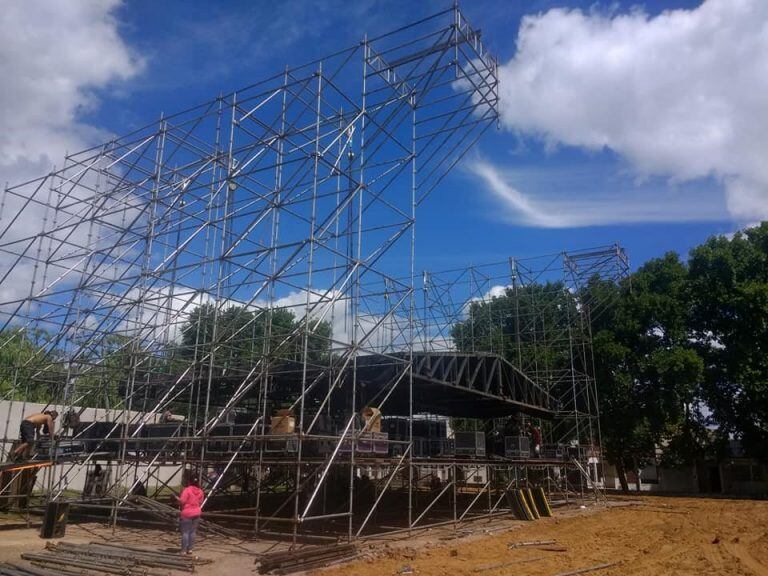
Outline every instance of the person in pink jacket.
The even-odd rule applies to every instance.
[[[185,471],[182,482],[184,487],[181,493],[177,498],[180,508],[181,553],[190,554],[195,542],[195,538],[196,530],[199,524],[202,513],[201,507],[205,498],[203,490],[200,488],[196,479],[191,471]]]

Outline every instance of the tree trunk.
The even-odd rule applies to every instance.
[[[629,492],[629,488],[624,465],[623,461],[618,458],[615,464],[617,475],[619,479],[621,487],[623,493],[628,494]]]
[[[633,459],[633,467],[635,471],[636,481],[636,490],[639,494],[641,491],[641,470],[637,459]]]

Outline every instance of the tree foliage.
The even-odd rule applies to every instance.
[[[499,353],[548,389],[554,398],[570,401],[572,383],[570,374],[592,373],[591,358],[581,354],[581,338],[587,337],[580,314],[589,319],[593,336],[594,366],[600,404],[603,447],[607,457],[621,468],[635,469],[655,454],[656,446],[665,446],[665,457],[675,461],[692,461],[704,450],[700,384],[703,373],[703,362],[689,338],[689,308],[687,293],[687,268],[674,253],[649,261],[621,285],[594,277],[575,294],[558,282],[509,287],[499,296],[471,302],[465,319],[455,324],[451,332],[456,348],[462,351],[486,351]]]
[[[600,401],[603,448],[607,458],[616,464],[621,478],[624,469],[638,469],[661,448],[664,457],[677,462],[690,462],[700,456],[705,447],[702,443],[703,419],[700,408],[700,385],[703,374],[703,362],[689,339],[688,321],[689,317],[686,287],[687,269],[676,254],[669,253],[663,257],[649,261],[615,289],[617,293],[613,305],[594,328],[595,373]]]
[[[47,345],[50,335],[40,330],[9,329],[0,333],[0,399],[19,400],[26,399],[32,402],[48,402],[57,385],[63,381],[63,376],[56,367],[55,357],[48,349]]]
[[[593,350],[600,405],[603,448],[607,457],[621,468],[636,467],[659,454],[670,463],[690,463],[713,454],[731,438],[741,439],[746,455],[768,458],[768,222],[729,237],[715,236],[692,250],[687,263],[673,252],[647,262],[619,285],[594,279],[575,295],[554,283],[507,288],[502,296],[470,302],[465,319],[454,324],[451,334],[459,351],[495,351],[527,372],[553,375],[570,361],[557,346],[546,347],[563,331],[562,319],[585,308],[588,302],[611,302],[592,318]]]
[[[452,326],[450,334],[457,349],[464,352],[493,352],[499,354],[524,372],[538,376],[538,380],[548,380],[548,386],[556,386],[557,374],[569,369],[572,358],[566,346],[561,345],[568,339],[569,328],[578,315],[577,301],[562,282],[544,282],[504,288],[504,294],[470,302],[465,318]]]
[[[273,361],[298,360],[303,357],[305,345],[309,362],[324,362],[330,355],[332,329],[329,323],[295,318],[292,312],[283,308],[250,310],[241,306],[233,306],[219,310],[212,304],[206,304],[193,309],[182,330],[182,341],[179,355],[187,359],[195,357],[197,361],[206,362],[213,356],[213,364],[219,369],[227,369],[249,367],[260,359],[266,357]]]
[[[768,457],[768,222],[728,238],[722,236],[714,237],[692,251],[690,260],[689,289],[692,306],[691,329],[699,351],[706,363],[704,397],[723,440],[731,434],[741,439],[747,453],[763,458]]]
[[[140,342],[123,335],[108,335],[79,355],[77,363],[68,362],[50,346],[51,338],[46,332],[15,329],[0,333],[0,399],[48,403],[63,402],[98,408],[113,408],[119,405],[131,381],[142,382],[161,373],[180,374],[194,361],[221,375],[247,372],[265,356],[272,362],[297,361],[306,356],[310,363],[326,363],[330,359],[332,330],[330,323],[295,318],[293,313],[285,309],[252,310],[237,306],[217,310],[211,303],[193,309],[182,330],[179,341],[156,345],[148,350]]]

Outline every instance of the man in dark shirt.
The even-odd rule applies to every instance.
[[[535,457],[541,457],[541,445],[542,439],[540,430],[536,427],[529,423],[528,429],[531,439],[531,445],[532,445]]]

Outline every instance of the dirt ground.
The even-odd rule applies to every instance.
[[[361,558],[356,562],[310,573],[323,576],[384,576],[410,573],[421,576],[441,575],[506,576],[513,574],[532,576],[549,576],[602,564],[619,563],[614,566],[590,573],[598,576],[637,575],[768,575],[768,501],[686,498],[642,497],[633,499],[613,499],[610,506],[558,510],[555,517],[526,523],[498,519],[462,526],[457,534],[450,527],[423,531],[410,536],[400,535],[361,544]],[[256,574],[255,560],[266,551],[287,550],[286,543],[229,541],[202,537],[197,554],[214,562],[200,567],[197,573],[202,576],[243,573]],[[177,536],[169,532],[122,528],[115,533],[103,526],[84,524],[68,527],[65,541],[80,543],[103,540],[171,552],[178,550]],[[32,528],[0,531],[0,561],[18,562],[21,552],[42,550],[45,544]],[[556,544],[509,549],[509,543],[554,539]]]
[[[405,573],[409,567],[417,575],[470,575],[495,576],[517,574],[529,576],[548,576],[598,565],[619,562],[613,567],[593,572],[599,576],[638,575],[768,575],[768,501],[684,498],[643,497],[634,501],[620,500],[602,511],[589,510],[560,513],[556,517],[528,523],[518,528],[464,542],[460,541],[422,551],[393,551],[385,558],[358,562],[323,572],[323,576],[376,576]],[[556,545],[508,549],[509,542],[556,540]]]

